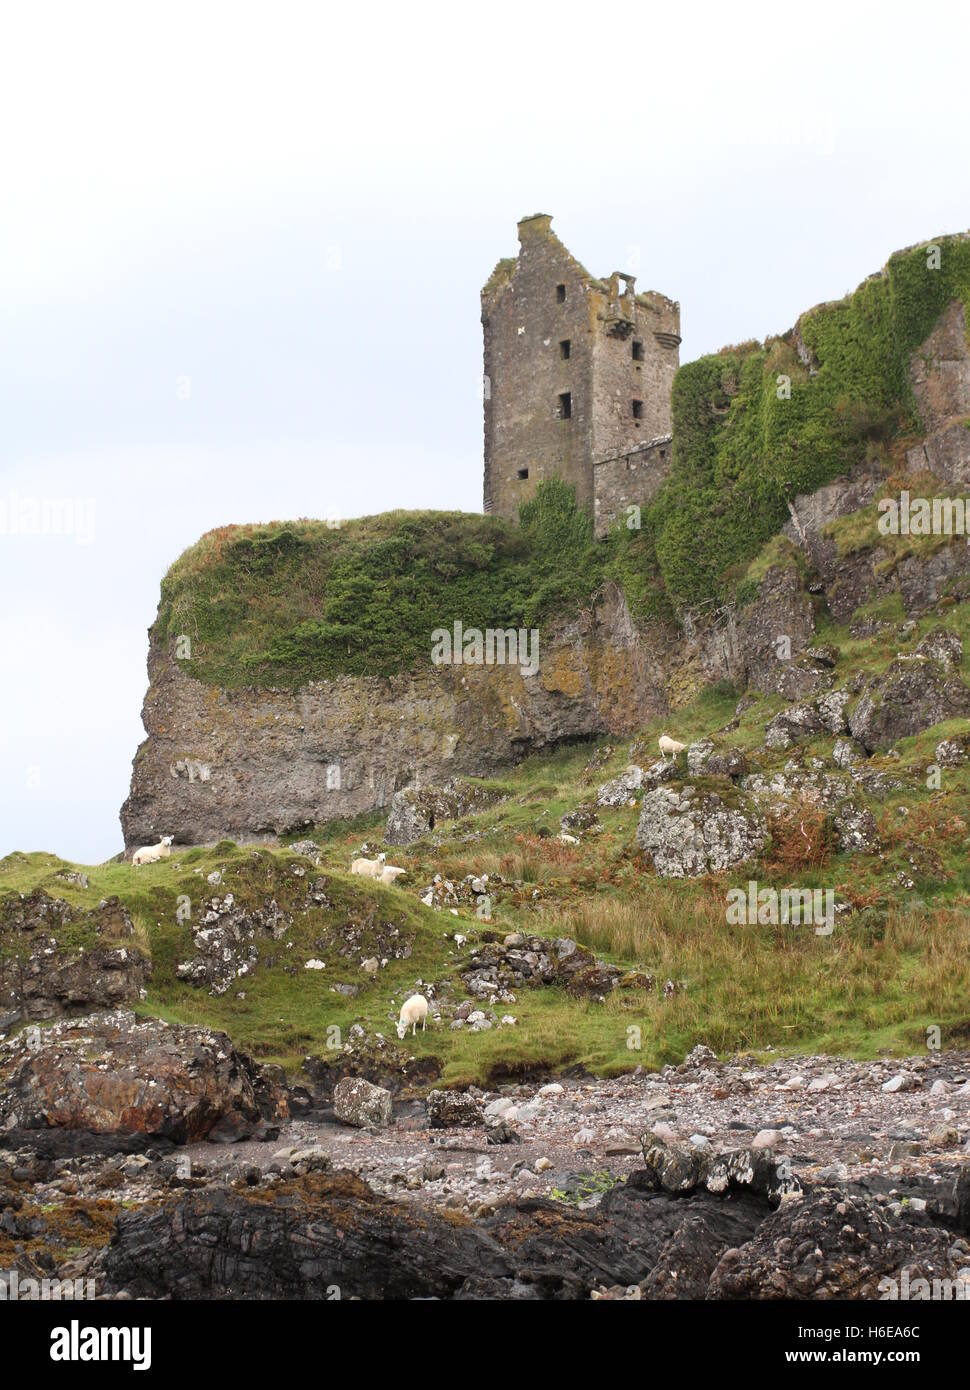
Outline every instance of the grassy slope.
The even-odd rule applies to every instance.
[[[557,841],[559,817],[630,760],[627,742],[617,744],[594,773],[584,773],[592,748],[576,747],[526,761],[503,781],[509,800],[448,829],[442,846],[422,843],[392,855],[410,870],[406,888],[385,889],[349,876],[346,868],[363,841],[380,842],[380,816],[320,828],[323,863],[301,880],[292,869],[309,864],[281,849],[195,848],[148,868],[112,863],[89,869],[90,887],[82,891],[54,877],[64,863],[46,854],[12,855],[0,863],[0,892],[43,887],[72,902],[92,904],[114,892],[128,904],[153,953],[154,971],[144,1012],[225,1028],[242,1048],[295,1070],[306,1053],[326,1054],[327,1028],[361,1022],[399,1046],[391,1025],[395,1006],[419,981],[452,980],[461,999],[453,932],[474,938],[481,925],[465,906],[459,918],[421,906],[417,895],[438,871],[456,881],[468,873],[497,873],[519,884],[493,894],[494,929],[573,936],[607,958],[685,983],[686,991],[666,1001],[658,990],[622,989],[603,1004],[579,1002],[556,990],[523,990],[509,1009],[519,1024],[480,1034],[434,1029],[408,1047],[443,1058],[446,1080],[483,1080],[523,1069],[582,1064],[601,1073],[678,1059],[697,1041],[720,1050],[821,1050],[867,1056],[885,1050],[907,1053],[923,1046],[925,1027],[939,1025],[946,1046],[970,1036],[970,769],[946,770],[941,791],[926,789],[925,770],[947,725],[898,744],[899,758],[872,761],[906,782],[906,789],[871,803],[885,845],[882,855],[840,856],[813,866],[791,860],[792,826],[778,825],[762,861],[733,874],[696,882],[663,882],[646,870],[634,846],[636,809],[602,810],[601,827],[570,847]],[[203,897],[228,890],[253,907],[272,894],[284,909],[302,901],[308,880],[323,876],[333,908],[300,913],[282,944],[262,946],[277,962],[263,962],[242,986],[218,998],[174,978],[175,965],[193,953],[189,926],[175,917],[179,894],[187,895],[197,916]],[[831,887],[855,908],[830,938],[817,938],[810,929],[728,925],[724,914],[725,889],[752,877],[765,884]],[[732,694],[711,690],[677,716],[676,734],[687,740],[713,733],[722,744],[760,749],[766,721],[783,701],[761,697],[745,711],[739,729],[718,737],[734,708]],[[841,646],[840,677],[884,667],[895,653],[891,641],[856,642],[831,623],[823,635]],[[414,937],[413,955],[368,978],[358,968],[386,924]],[[363,934],[350,959],[337,954],[347,924],[359,925]],[[359,984],[359,996],[348,1001],[329,988],[338,981]],[[950,624],[966,632],[970,604],[951,610]],[[805,756],[831,754],[831,736],[806,745]],[[915,879],[916,889],[904,893],[893,882],[900,871]],[[216,867],[225,873],[222,888],[209,888],[204,877]],[[627,1048],[630,1026],[642,1031],[642,1051]],[[325,973],[302,969],[313,955],[327,960]],[[781,767],[789,755],[779,754],[762,764]],[[659,722],[643,732],[652,745]]]

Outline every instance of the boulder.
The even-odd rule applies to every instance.
[[[315,862],[319,862],[319,845],[311,839],[302,839],[292,843],[289,847],[290,852],[297,855],[314,859]]]
[[[812,664],[790,661],[780,662],[778,673],[774,683],[774,692],[793,702],[804,701],[824,690],[831,684],[832,674],[828,670]]]
[[[257,1069],[234,1049],[225,1033],[137,1018],[131,1011],[120,1010],[56,1023],[36,1036],[28,1030],[0,1046],[0,1131],[60,1128],[112,1135],[151,1134],[180,1144],[208,1138],[246,1137],[260,1118],[253,1085]]]
[[[826,693],[816,701],[816,710],[822,727],[830,733],[837,735],[845,735],[848,731],[846,713],[851,697],[851,692],[845,689],[838,689]]]
[[[824,669],[833,669],[840,659],[839,649],[833,645],[823,644],[807,648],[804,654],[805,659],[815,665]]]
[[[640,767],[634,764],[625,769],[619,776],[599,787],[596,796],[596,805],[603,807],[617,807],[627,805],[630,800],[642,787],[644,780],[644,772]]]
[[[335,1115],[341,1122],[357,1128],[370,1129],[385,1127],[390,1123],[393,1105],[390,1091],[374,1084],[359,1076],[342,1078],[333,1088],[333,1106]]]
[[[672,1193],[684,1193],[704,1184],[710,1167],[710,1157],[701,1148],[668,1143],[654,1134],[644,1134],[640,1139],[647,1174],[646,1184],[654,1189]]]
[[[708,1145],[682,1145],[668,1141],[654,1131],[640,1137],[646,1172],[637,1176],[641,1183],[652,1190],[684,1195],[703,1188],[714,1194],[743,1191],[762,1197],[775,1206],[787,1194],[800,1191],[800,1183],[786,1168],[778,1164],[771,1149],[744,1148],[713,1153]]]
[[[687,750],[687,766],[688,774],[693,777],[698,777],[704,772],[706,763],[714,752],[714,745],[712,739],[707,738],[690,744]]]
[[[821,1187],[808,1190],[799,1201],[783,1203],[744,1244],[724,1251],[710,1279],[706,1297],[718,1299],[822,1299],[826,1300],[898,1298],[903,1270],[910,1290],[916,1288],[916,1279],[928,1279],[926,1298],[934,1278],[955,1280],[965,1259],[951,1233],[916,1210],[897,1217],[870,1197],[838,1188]]]
[[[426,1098],[426,1107],[430,1128],[477,1128],[485,1125],[485,1116],[481,1103],[470,1094],[443,1089],[434,1089],[429,1092]]]
[[[679,790],[663,787],[644,795],[637,832],[637,843],[642,851],[651,856],[656,872],[663,877],[692,877],[717,872],[750,859],[764,846],[767,829],[760,815],[745,806],[729,806],[716,794],[701,795],[692,784],[686,784]]]
[[[743,779],[740,785],[766,812],[775,815],[783,815],[800,802],[807,802],[829,811],[841,851],[873,851],[879,847],[878,831],[872,813],[856,801],[857,789],[845,779],[822,771],[805,772],[789,764],[784,770],[771,775],[753,774]]]
[[[681,773],[676,759],[665,759],[661,758],[644,769],[642,789],[652,789],[664,783],[680,779]]]
[[[765,746],[774,750],[784,750],[790,748],[798,740],[808,738],[822,729],[823,725],[818,713],[812,705],[802,704],[788,707],[775,716],[766,727]]]
[[[847,779],[821,771],[807,772],[789,762],[784,769],[770,774],[754,773],[744,778],[740,785],[742,790],[771,814],[781,814],[803,799],[831,811],[852,794],[853,788]]]
[[[598,818],[595,806],[591,803],[584,802],[562,816],[560,822],[561,830],[565,832],[582,831],[590,828],[597,823]]]
[[[703,770],[706,775],[714,775],[723,776],[733,780],[738,780],[748,773],[748,762],[746,754],[741,749],[733,748],[716,751],[709,756],[704,764]]]
[[[962,663],[962,640],[957,633],[941,628],[928,633],[915,648],[916,655],[938,663],[943,670],[948,672],[956,670]]]
[[[834,745],[832,755],[833,760],[838,767],[847,770],[865,759],[865,751],[860,744],[850,738],[839,738]]]

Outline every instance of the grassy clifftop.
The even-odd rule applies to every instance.
[[[593,544],[590,520],[574,506],[571,490],[554,481],[523,512],[518,528],[488,516],[447,512],[393,512],[334,525],[312,520],[225,528],[209,533],[180,557],[164,578],[155,635],[165,640],[187,634],[192,644],[192,659],[185,668],[201,679],[223,685],[285,685],[342,674],[388,675],[429,659],[432,631],[460,617],[465,627],[536,627],[558,611],[575,609],[603,577],[605,555]]]

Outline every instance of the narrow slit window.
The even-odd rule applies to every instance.
[[[558,400],[559,404],[558,415],[561,420],[567,420],[571,419],[571,392],[560,393]]]
[[[556,298],[558,303],[564,303],[566,299],[566,286],[563,282],[556,286]]]
[[[521,480],[527,480],[529,476],[529,471],[528,467],[518,470],[518,478]]]
[[[642,400],[634,399],[632,402],[632,415],[635,420],[641,420],[643,413],[643,404]]]
[[[561,359],[566,360],[570,358],[571,342],[572,341],[568,340],[561,340],[559,344]]]
[[[644,355],[643,342],[641,341],[634,340],[632,344],[632,357],[634,361],[641,362],[644,360]]]

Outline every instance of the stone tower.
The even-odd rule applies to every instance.
[[[550,215],[533,215],[518,222],[520,248],[517,258],[500,261],[481,294],[484,339],[485,402],[484,510],[513,520],[540,480],[557,475],[575,487],[577,502],[592,514],[601,536],[628,505],[646,503],[669,471],[672,381],[679,363],[680,305],[655,292],[637,293],[633,276],[616,271],[604,281],[591,276],[552,232]]]

